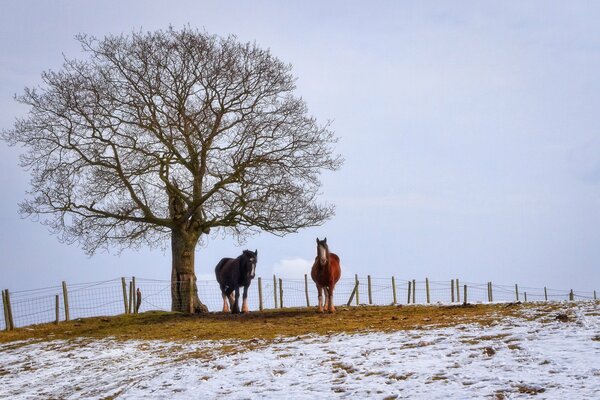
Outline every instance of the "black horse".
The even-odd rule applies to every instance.
[[[255,272],[257,260],[257,251],[244,250],[242,254],[235,259],[229,258],[223,258],[217,265],[215,269],[216,278],[220,286],[223,299],[223,312],[229,312],[229,306],[231,306],[231,312],[235,314],[240,312],[239,305],[239,292],[242,285],[244,289],[243,298],[242,312],[248,312],[247,295],[247,291],[252,279],[255,277]]]

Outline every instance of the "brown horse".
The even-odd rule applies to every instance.
[[[322,241],[317,238],[317,255],[311,271],[311,276],[317,287],[319,304],[319,311],[323,313],[322,289],[325,293],[325,309],[331,312],[335,312],[333,300],[333,294],[335,285],[341,276],[340,260],[336,254],[330,252],[326,242],[326,238]]]

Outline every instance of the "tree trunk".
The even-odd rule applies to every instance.
[[[172,233],[172,275],[171,282],[172,310],[187,313],[199,313],[208,312],[207,307],[199,300],[194,267],[194,262],[195,248],[199,237],[197,234],[185,232],[185,229],[174,229]]]

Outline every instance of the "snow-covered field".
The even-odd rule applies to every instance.
[[[422,329],[389,333],[376,332],[283,338],[273,341],[203,341],[179,343],[159,341],[118,341],[110,339],[14,343],[0,344],[0,398],[197,398],[202,399],[289,398],[417,398],[421,399],[472,398],[578,398],[585,399],[600,398],[600,307],[597,303],[585,302],[576,304],[563,304],[559,310],[525,309],[522,317],[501,319],[490,326],[470,324],[445,328],[427,327]]]

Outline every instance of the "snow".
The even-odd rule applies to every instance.
[[[170,342],[162,341],[119,341],[109,338],[101,340],[83,339],[64,341],[7,343],[0,345],[0,398],[104,398],[112,396],[122,399],[162,399],[217,398],[222,399],[271,398],[423,398],[431,399],[464,398],[528,398],[534,395],[539,398],[598,398],[600,391],[600,304],[591,302],[564,303],[561,310],[545,313],[528,308],[520,317],[503,318],[490,326],[467,324],[444,328],[434,327],[389,333],[374,332],[281,338],[275,340]],[[568,314],[567,322],[556,319],[558,313]]]

